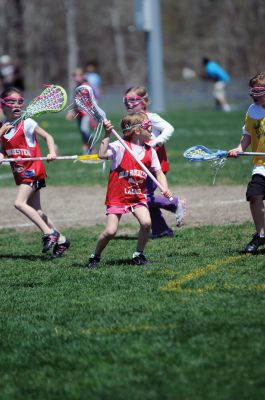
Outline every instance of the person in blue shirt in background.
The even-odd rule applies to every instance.
[[[229,74],[217,63],[204,56],[202,60],[204,68],[204,73],[202,76],[203,79],[214,81],[213,95],[214,97],[217,108],[227,112],[231,111],[231,107],[228,103],[226,99],[226,86],[230,79]]]
[[[98,102],[102,94],[102,81],[101,77],[98,72],[98,63],[95,61],[88,61],[85,66],[84,72],[84,76],[86,80],[92,88],[93,90],[94,96]]]

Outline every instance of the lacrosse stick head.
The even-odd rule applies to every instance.
[[[61,111],[65,108],[67,101],[67,94],[65,90],[61,86],[57,85],[48,85],[40,95],[33,99],[22,114],[20,119],[24,119],[39,116],[43,114],[53,112],[51,113],[56,113]]]
[[[75,89],[74,95],[74,99],[77,107],[84,112],[89,115],[95,120],[97,124],[102,124],[105,119],[106,119],[106,115],[104,111],[99,107],[96,101],[95,97],[93,93],[93,89],[89,86],[84,84],[79,86]]]
[[[183,154],[184,158],[185,158],[190,161],[196,162],[201,161],[212,161],[219,160],[223,158],[226,158],[228,154],[227,151],[214,149],[209,149],[206,147],[201,145],[197,145],[187,149]]]

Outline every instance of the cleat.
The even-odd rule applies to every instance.
[[[148,261],[145,256],[142,252],[136,252],[133,254],[132,263],[135,265],[144,265],[148,263]]]
[[[179,199],[178,206],[176,212],[175,211],[176,225],[177,227],[181,227],[184,225],[184,221],[187,211],[187,203],[186,199]]]
[[[258,251],[259,246],[261,246],[265,244],[265,237],[260,237],[256,232],[253,236],[252,240],[247,244],[243,250],[246,253],[256,253],[257,249]]]
[[[45,253],[49,251],[58,241],[60,234],[58,231],[54,230],[51,234],[48,234],[44,235],[42,239],[43,243],[42,253]]]
[[[62,255],[70,246],[70,242],[67,238],[66,241],[62,243],[56,243],[53,248],[53,258],[57,258],[62,256]]]
[[[88,265],[86,266],[90,269],[94,269],[100,261],[100,257],[94,254],[90,254],[92,255],[89,258]]]

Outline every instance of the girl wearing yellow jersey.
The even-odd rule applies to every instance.
[[[245,151],[250,144],[253,152],[265,152],[265,71],[263,71],[253,77],[249,82],[250,90],[250,95],[253,99],[253,103],[249,108],[246,115],[245,124],[243,128],[243,134],[240,143],[236,148],[229,151],[229,157],[237,157],[239,152]],[[245,246],[244,251],[247,253],[255,253],[260,246],[265,244],[265,240],[264,217],[265,213],[264,209],[265,189],[265,157],[259,156],[253,157],[253,163],[252,178],[248,185],[246,195],[247,201],[250,201],[250,208],[256,231],[251,241]]]

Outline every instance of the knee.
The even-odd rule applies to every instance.
[[[109,228],[105,230],[103,234],[104,237],[110,239],[114,237],[116,235],[117,229],[111,228]]]
[[[38,209],[37,212],[42,219],[46,219],[46,216],[44,212],[40,209]]]
[[[21,211],[23,208],[24,203],[20,201],[16,200],[14,204],[14,207],[19,211]]]
[[[149,231],[151,227],[151,220],[149,219],[147,219],[141,222],[141,229],[147,231]]]

